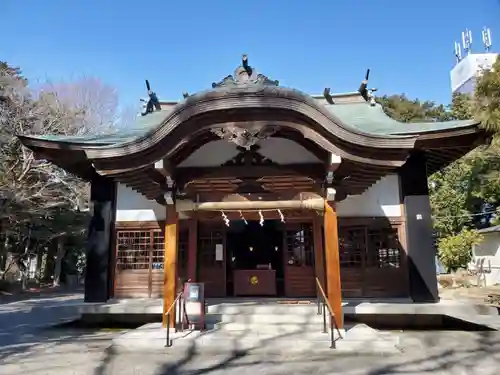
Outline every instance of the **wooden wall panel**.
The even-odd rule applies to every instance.
[[[285,271],[285,293],[286,297],[316,297],[315,275],[314,267],[302,267],[286,266]]]
[[[363,286],[364,274],[361,269],[357,269],[341,268],[341,284],[342,296],[346,298],[357,298],[363,296]]]
[[[115,277],[115,298],[147,298],[150,296],[149,289],[149,277],[150,279],[149,269],[127,269],[123,270],[117,270]]]

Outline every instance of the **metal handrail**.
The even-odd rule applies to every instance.
[[[171,347],[173,343],[173,342],[170,338],[170,315],[173,311],[177,303],[181,301],[183,296],[184,292],[182,289],[176,296],[176,297],[172,303],[164,314],[166,317],[167,324],[166,339],[165,347]],[[181,310],[181,315],[182,322],[181,320],[181,325],[182,331],[184,328],[184,318],[185,318],[189,326],[189,320],[185,311],[185,309],[184,308],[182,312]],[[190,279],[189,279],[185,282],[189,282],[192,280]],[[177,327],[175,327],[176,331],[177,333]]]
[[[322,286],[317,276],[315,279],[317,286],[319,292],[317,296],[317,304],[318,308],[317,315],[323,315],[323,333],[327,333],[327,326],[326,322],[327,310],[330,317],[330,339],[331,341],[330,348],[336,348],[336,345],[334,335],[334,329],[338,332],[339,338],[343,338],[338,327],[337,320],[334,312],[329,302]]]

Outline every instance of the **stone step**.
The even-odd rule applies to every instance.
[[[247,303],[224,303],[209,305],[207,307],[207,313],[210,314],[239,315],[255,315],[262,314],[266,315],[275,314],[282,315],[286,314],[301,315],[307,315],[305,316],[314,315],[317,311],[317,304],[307,304],[303,305],[270,303],[261,303],[249,302]]]
[[[234,322],[226,323],[222,322],[211,325],[207,325],[207,330],[212,330],[232,332],[243,332],[241,333],[249,332],[257,334],[283,334],[304,332],[319,333],[323,333],[323,324],[312,323],[304,324],[257,324],[259,323],[249,324]],[[330,327],[327,324],[327,333],[329,334]],[[345,330],[340,330],[342,337]],[[335,335],[338,336],[337,334],[338,330],[334,330]]]
[[[269,333],[219,331],[193,332],[180,332],[171,334],[172,347],[165,347],[166,331],[158,324],[152,323],[126,333],[114,339],[112,345],[112,350],[116,352],[149,352],[174,353],[178,354],[185,353],[194,349],[205,354],[213,354],[232,353],[236,351],[272,353],[281,355],[286,354],[304,352],[314,353],[331,351],[329,334],[305,331],[281,334]],[[377,331],[364,327],[358,328],[354,327],[352,336],[347,332],[344,339],[335,338],[336,350],[360,353],[399,353],[397,337],[392,335],[380,335]]]
[[[295,324],[318,323],[323,323],[323,315],[317,315],[315,311],[313,311],[306,315],[302,314],[296,315],[292,313],[280,314],[271,314],[273,313],[266,314],[262,313],[258,314],[206,314],[206,321],[210,323],[215,322],[238,322],[252,324],[250,323],[271,324]],[[327,321],[328,323],[328,316]]]

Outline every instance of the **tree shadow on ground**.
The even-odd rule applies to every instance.
[[[500,360],[500,333],[496,331],[490,332],[479,332],[472,335],[471,339],[463,342],[451,341],[446,344],[434,337],[428,339],[423,341],[423,345],[428,345],[427,349],[423,355],[415,356],[412,358],[394,363],[390,363],[371,369],[365,373],[368,375],[405,374],[421,373],[438,374],[455,371],[466,374],[480,373],[485,375],[498,373],[497,367]]]

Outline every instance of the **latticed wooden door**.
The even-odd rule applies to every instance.
[[[289,297],[312,297],[316,296],[315,278],[313,228],[312,223],[286,223],[284,237],[285,261],[285,295]]]
[[[220,224],[208,222],[199,224],[198,233],[198,266],[199,280],[205,283],[205,295],[208,297],[222,297],[226,296],[226,255],[224,250],[223,260],[217,260],[216,255],[216,246],[221,245],[225,250],[225,232]]]
[[[159,229],[139,229],[135,230],[118,230],[116,233],[116,257],[115,280],[115,298],[139,298],[149,297],[158,298],[163,296],[164,270],[164,257],[165,241],[163,231]],[[185,277],[187,265],[188,232],[185,228],[181,228],[179,232],[178,243],[178,277],[181,281]]]
[[[339,230],[339,255],[341,278],[342,297],[361,297],[363,294],[365,280],[366,258],[366,235],[367,229],[364,227],[341,227]]]
[[[364,295],[368,297],[407,297],[409,290],[409,283],[406,253],[403,249],[401,242],[403,227],[402,225],[394,226],[389,226],[385,225],[383,226],[368,228],[367,233],[366,276]]]
[[[155,246],[160,246],[161,241],[160,238],[161,232],[156,236],[154,230],[120,230],[116,232],[116,245],[117,249],[116,256],[115,289],[115,298],[142,297],[151,297],[151,284],[153,267],[159,269],[163,269],[163,256],[162,249],[157,249],[153,258],[153,250]]]
[[[351,226],[341,226],[339,230],[339,249],[342,293],[344,297],[404,297],[408,295],[408,275],[406,254],[400,242],[403,232],[403,226],[397,224],[391,225],[384,220],[379,222],[375,221],[367,225]]]

